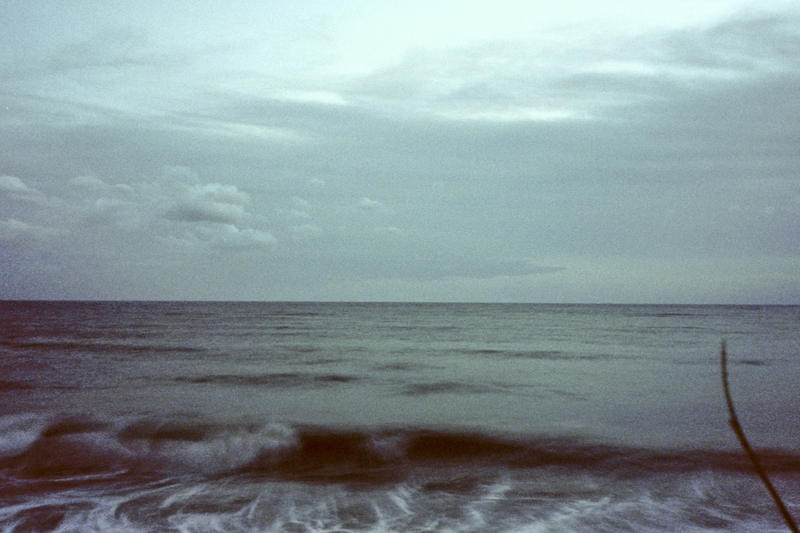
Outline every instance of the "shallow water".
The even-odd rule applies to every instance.
[[[745,429],[764,459],[791,509],[800,512],[800,419],[797,380],[800,369],[800,307],[246,303],[111,303],[1,302],[0,313],[0,531],[464,531],[531,532],[637,531],[782,531],[782,522],[729,431],[719,375],[719,342],[728,342],[732,391]]]

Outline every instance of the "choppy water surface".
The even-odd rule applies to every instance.
[[[783,531],[782,521],[743,457],[729,429],[719,374],[719,342],[728,342],[732,390],[743,426],[768,465],[791,510],[800,516],[800,339],[799,307],[253,303],[111,303],[0,302],[0,531],[56,531],[513,532],[748,532]]]

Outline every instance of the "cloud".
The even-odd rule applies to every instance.
[[[692,29],[677,31],[663,41],[669,54],[667,58],[676,63],[709,69],[713,71],[734,71],[745,73],[782,69],[798,64],[800,49],[800,17],[796,14],[780,14],[775,13],[750,16],[738,16],[704,29]]]
[[[21,245],[47,241],[64,234],[60,230],[29,224],[12,218],[5,221],[0,221],[0,243],[15,245]]]
[[[611,116],[620,107],[649,103],[684,92],[698,90],[705,92],[716,85],[753,81],[783,74],[793,74],[800,65],[800,19],[794,12],[751,16],[744,15],[709,26],[698,25],[678,30],[650,31],[632,35],[598,32],[571,35],[569,29],[560,34],[543,33],[539,38],[499,41],[477,41],[470,45],[430,50],[413,50],[393,66],[373,72],[359,80],[358,91],[363,100],[374,106],[399,111],[434,114],[450,119],[479,120],[490,122],[581,120]]]
[[[381,202],[366,197],[362,197],[362,198],[358,200],[357,205],[358,208],[365,211],[382,211],[386,209],[386,205]]]
[[[171,220],[187,222],[208,222],[226,224],[231,224],[241,221],[247,214],[244,206],[250,199],[248,194],[231,185],[224,185],[216,184],[196,185],[190,188],[185,198],[169,208],[164,212],[164,217]]]
[[[310,202],[302,198],[298,197],[293,197],[291,201],[293,207],[288,210],[288,214],[293,217],[302,218],[310,218],[311,216],[310,212],[312,208]]]
[[[391,226],[380,226],[374,228],[375,232],[379,234],[386,234],[395,236],[402,235],[403,231],[397,227]]]
[[[268,231],[250,226],[261,219],[247,209],[252,200],[248,193],[231,184],[213,183],[196,183],[200,180],[195,173],[187,169],[167,172],[165,181],[152,184],[150,194],[154,204],[169,206],[161,212],[162,220],[189,224],[189,227],[160,225],[159,242],[168,243],[185,252],[242,252],[272,249],[278,240]]]
[[[139,226],[152,215],[152,209],[151,202],[135,187],[125,183],[111,184],[95,176],[82,175],[66,181],[70,188],[77,194],[77,198],[62,198],[58,209],[63,211],[61,216],[65,218],[75,218],[81,226],[116,226],[120,228],[132,229]]]
[[[271,233],[250,228],[240,229],[232,225],[226,225],[222,227],[222,231],[213,236],[209,243],[210,247],[227,251],[243,251],[257,249],[272,248],[278,241]]]
[[[10,176],[0,176],[0,197],[38,201],[37,210],[27,210],[2,223],[2,240],[7,243],[20,244],[50,241],[52,247],[59,248],[59,243],[51,238],[69,232],[74,246],[92,246],[91,256],[110,258],[116,254],[141,253],[152,247],[148,242],[171,242],[176,250],[237,251],[267,249],[275,246],[276,238],[264,229],[251,226],[261,223],[259,217],[249,212],[246,207],[251,201],[250,195],[233,184],[201,183],[199,176],[188,168],[167,168],[149,180],[145,179],[132,183],[113,183],[93,175],[80,175],[65,181],[66,187],[55,189],[53,195],[46,198],[37,190],[27,186],[21,179]]]
[[[0,195],[4,195],[12,199],[17,200],[35,202],[39,202],[44,199],[44,195],[39,191],[28,186],[20,179],[16,177],[7,175],[0,175]]]
[[[240,229],[231,224],[221,224],[212,226],[197,228],[180,236],[161,237],[157,240],[171,247],[187,253],[208,252],[226,252],[235,253],[271,249],[277,244],[277,240],[271,233],[250,228]]]
[[[193,197],[199,200],[242,205],[247,203],[251,200],[248,194],[240,190],[235,186],[216,183],[212,184],[198,185],[192,187],[189,194]]]
[[[109,186],[103,180],[94,176],[78,176],[67,181],[69,185],[79,190],[90,191],[94,192],[105,189]]]
[[[85,226],[115,226],[120,228],[131,229],[139,227],[147,217],[143,206],[139,205],[134,202],[121,200],[113,198],[106,198],[102,197],[86,202],[80,212],[80,222]]]
[[[167,210],[164,214],[165,218],[176,221],[191,222],[211,222],[215,223],[228,224],[236,222],[242,219],[246,215],[243,206],[220,202],[206,202],[196,201],[194,202],[184,202],[176,205]]]

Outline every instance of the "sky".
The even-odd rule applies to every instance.
[[[588,0],[532,1],[200,0],[133,0],[119,5],[99,0],[6,0],[0,4],[0,299],[409,301],[603,303],[800,304],[800,9],[795,2],[767,0]]]

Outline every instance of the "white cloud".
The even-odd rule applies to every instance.
[[[211,226],[196,228],[179,236],[160,237],[156,239],[172,248],[189,253],[208,252],[242,252],[269,249],[277,245],[277,240],[271,233],[250,228],[240,229],[230,223]]]
[[[45,197],[42,193],[36,189],[29,187],[20,179],[16,177],[7,175],[0,175],[0,195],[4,195],[16,200],[31,201],[40,201]]]
[[[292,197],[292,207],[287,212],[289,216],[299,218],[310,218],[311,204],[306,200],[302,198],[298,197]]]
[[[222,226],[221,231],[215,233],[209,243],[210,247],[222,250],[231,251],[243,251],[257,249],[272,248],[278,241],[271,233],[250,228],[240,229],[231,224]]]
[[[357,203],[358,208],[367,211],[378,211],[386,209],[386,205],[381,202],[366,197],[362,197]]]
[[[114,226],[121,229],[132,230],[140,228],[149,217],[146,207],[135,202],[111,198],[102,197],[86,202],[80,214],[83,226]]]
[[[93,176],[79,176],[74,178],[73,178],[68,181],[69,185],[77,189],[92,191],[97,191],[106,188],[107,184],[103,180]]]
[[[94,175],[82,175],[66,180],[67,189],[61,189],[61,195],[49,197],[34,211],[29,209],[19,216],[0,223],[0,241],[16,244],[51,241],[51,246],[59,247],[52,237],[72,231],[75,246],[94,246],[93,254],[109,258],[136,242],[138,247],[154,240],[169,244],[174,250],[193,251],[244,251],[271,248],[278,242],[268,231],[250,226],[260,219],[246,210],[251,200],[248,193],[231,184],[217,183],[201,183],[197,174],[185,167],[174,167],[160,174],[153,180],[137,182],[133,185],[115,184]],[[28,199],[45,199],[43,195],[14,176],[1,176],[0,181],[0,196]],[[53,230],[57,226],[64,229]]]
[[[526,108],[525,107],[508,109],[471,111],[467,110],[449,111],[439,113],[445,118],[456,120],[497,122],[501,123],[522,122],[549,122],[563,120],[588,119],[590,115],[583,113],[579,113],[573,110],[548,109]]]
[[[67,224],[76,221],[84,227],[93,226],[116,226],[120,228],[131,229],[140,226],[142,222],[151,217],[153,212],[152,200],[140,189],[127,184],[110,184],[98,177],[89,175],[83,175],[68,180],[67,183],[77,196],[76,199],[63,198],[53,206],[52,212],[59,214]]]
[[[63,234],[64,232],[56,229],[35,225],[31,225],[13,218],[5,221],[0,221],[0,243],[4,243],[18,245],[45,241]]]
[[[216,183],[212,184],[198,185],[191,188],[190,192],[190,196],[196,199],[200,200],[223,203],[244,205],[250,201],[249,195],[245,192],[239,190],[236,186]]]
[[[392,226],[381,226],[375,228],[376,233],[382,234],[397,235],[402,235],[403,231],[396,227]]]
[[[184,197],[166,210],[164,217],[171,220],[186,222],[204,222],[230,224],[242,221],[248,214],[244,207],[250,200],[249,195],[232,185],[215,184],[209,184],[192,186]]]
[[[68,185],[74,189],[84,194],[123,196],[129,196],[136,193],[135,187],[125,183],[110,184],[95,176],[83,175],[68,180]]]

